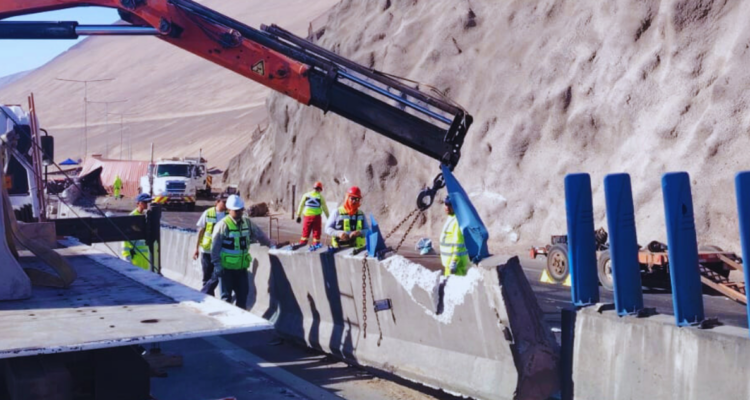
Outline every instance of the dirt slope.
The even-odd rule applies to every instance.
[[[699,240],[738,249],[733,175],[750,166],[745,149],[749,148],[750,119],[747,88],[750,83],[750,31],[742,18],[750,12],[750,2],[680,0],[602,1],[524,0],[501,2],[490,0],[393,0],[363,1],[343,0],[330,15],[321,44],[363,64],[440,87],[476,116],[457,173],[490,229],[495,249],[523,247],[548,240],[550,234],[565,232],[563,178],[567,173],[584,171],[592,174],[597,227],[605,223],[602,179],[609,172],[629,172],[633,179],[639,241],[666,240],[660,179],[663,172],[685,170],[692,175]],[[229,180],[242,182],[244,191],[254,198],[273,199],[277,206],[289,208],[291,184],[306,189],[316,179],[324,180],[329,201],[339,200],[347,186],[358,183],[366,193],[366,207],[390,227],[412,209],[417,190],[437,172],[436,162],[333,115],[329,117],[274,94],[269,99],[270,125],[240,156],[232,160]],[[420,231],[435,238],[444,216],[435,206]]]
[[[120,158],[122,137],[122,154],[126,159],[132,146],[132,159],[149,159],[151,142],[155,143],[157,157],[196,155],[201,147],[212,166],[225,168],[230,158],[245,146],[252,131],[266,119],[265,99],[269,91],[256,83],[164,42],[150,37],[98,37],[85,40],[44,66],[7,85],[0,88],[0,103],[25,103],[29,92],[34,92],[43,126],[57,137],[57,154],[59,159],[83,157],[85,142],[84,138],[83,85],[58,81],[54,78],[83,79],[117,78],[111,82],[89,84],[88,98],[92,101],[128,100],[128,102],[109,105],[109,113],[137,114],[125,116],[121,136],[119,116],[110,115],[108,128],[104,104],[90,104],[88,111],[88,154],[108,152],[110,158]],[[289,0],[270,2],[255,0],[228,1],[206,0],[201,3],[257,28],[262,23],[276,23],[302,35],[307,34],[309,22],[319,17],[337,1],[333,0]]]

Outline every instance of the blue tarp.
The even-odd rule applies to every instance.
[[[78,165],[79,163],[69,158],[60,163],[60,165]]]

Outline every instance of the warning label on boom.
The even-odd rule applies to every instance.
[[[265,65],[264,60],[261,60],[256,63],[252,65],[251,70],[256,73],[263,76],[265,75]]]

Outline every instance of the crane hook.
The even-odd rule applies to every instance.
[[[417,198],[417,206],[419,210],[424,211],[428,209],[433,203],[436,195],[439,190],[445,187],[445,180],[442,173],[440,173],[433,179],[433,184],[431,188],[426,188],[422,189]]]

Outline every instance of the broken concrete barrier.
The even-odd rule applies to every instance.
[[[278,333],[351,362],[381,370],[451,392],[480,399],[547,399],[558,387],[558,349],[554,338],[542,321],[542,314],[517,258],[498,266],[498,260],[489,260],[463,277],[453,276],[441,285],[440,274],[399,256],[393,256],[381,261],[369,258],[363,270],[363,255],[297,252],[270,250],[270,308],[265,310],[256,303],[251,311],[270,317]],[[375,313],[372,301],[391,304],[390,309]]]
[[[750,399],[750,387],[746,379],[750,374],[750,340],[747,329],[728,326],[720,326],[709,329],[699,329],[695,327],[676,327],[672,315],[657,315],[646,318],[619,317],[614,310],[597,312],[596,307],[589,307],[574,313],[575,321],[572,374],[573,395],[576,400],[623,400],[634,399],[687,400],[712,399]]]
[[[480,399],[547,399],[559,387],[558,360],[559,351],[554,337],[542,321],[542,313],[517,258],[506,261],[491,257],[462,277],[452,276],[441,286],[440,274],[399,256],[392,256],[382,261],[368,258],[363,281],[363,255],[351,255],[351,250],[339,253],[275,250],[255,245],[250,249],[255,261],[250,271],[248,307],[250,311],[271,321],[280,334],[307,346],[336,356],[348,362],[369,367],[451,392]],[[165,276],[195,288],[200,288],[201,271],[199,263],[192,260],[191,255],[195,245],[195,232],[175,229],[162,229],[162,270]],[[390,301],[391,307],[375,314],[372,300]]]

